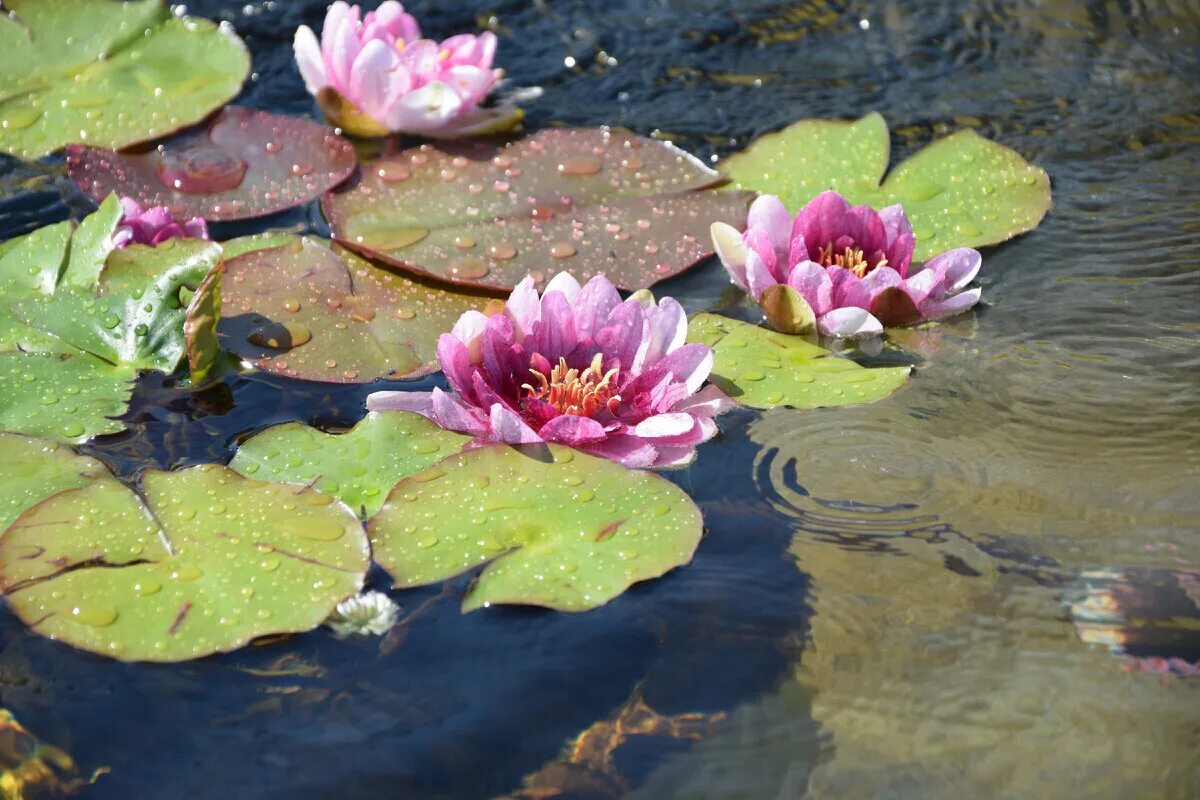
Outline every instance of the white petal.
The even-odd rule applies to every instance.
[[[297,30],[294,37],[293,48],[298,67],[308,92],[315,96],[320,89],[329,84],[325,71],[324,62],[319,43],[312,29],[307,26],[300,26]]]
[[[881,333],[883,328],[879,320],[867,311],[861,308],[851,306],[833,310],[818,319],[818,330],[823,335],[832,337],[849,338],[856,338],[873,336]]]
[[[715,251],[734,283],[744,290],[749,291],[746,274],[746,268],[747,248],[741,233],[735,228],[723,222],[717,222],[712,224],[710,229]]]

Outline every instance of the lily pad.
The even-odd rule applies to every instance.
[[[484,308],[488,298],[416,279],[408,279],[381,268],[342,248],[330,249],[325,243],[309,238],[294,237],[284,246],[247,252],[225,263],[220,331],[226,349],[264,371],[311,380],[344,383],[365,383],[381,378],[415,378],[437,371],[436,345],[439,335],[449,331],[464,311]]]
[[[967,128],[936,140],[896,167],[884,180],[890,154],[890,136],[883,116],[873,112],[856,121],[805,120],[757,139],[746,151],[732,155],[720,164],[737,187],[779,196],[790,210],[796,211],[823,190],[834,189],[856,204],[869,204],[877,209],[900,202],[910,220],[917,240],[915,260],[924,261],[941,252],[958,247],[975,247],[998,243],[1035,228],[1051,206],[1050,181],[1045,171],[1026,162],[1018,153]]]
[[[710,380],[739,404],[755,408],[771,408],[783,405],[807,409],[825,406],[841,406],[869,402],[888,396],[906,382],[910,369],[905,367],[865,368],[797,336],[786,335],[714,314],[698,313],[689,319],[688,341],[705,343],[714,350],[715,360]]]
[[[527,449],[496,446],[464,451],[396,484],[381,511],[367,523],[376,558],[400,586],[411,587],[439,582],[488,563],[463,600],[464,612],[498,603],[537,605],[577,613],[606,604],[634,583],[656,577],[691,560],[702,533],[701,511],[681,489],[654,473],[629,470],[613,462],[554,444]]]
[[[569,271],[581,281],[602,272],[620,288],[637,291],[683,271],[711,253],[710,224],[721,219],[739,225],[745,221],[749,195],[701,191],[722,178],[693,157],[667,143],[604,129],[547,130],[504,144],[426,144],[364,164],[357,184],[324,197],[323,208],[337,241],[392,265],[455,283],[508,291],[528,274],[546,280],[558,271]]]
[[[20,435],[0,432],[0,532],[6,529],[22,512],[55,493],[85,485],[94,480],[110,476],[107,469],[96,460],[77,454],[58,443]]]
[[[124,430],[125,425],[117,419],[124,414],[132,392],[136,369],[114,365],[83,352],[10,352],[0,354],[0,429],[69,442],[80,443],[94,436]]]
[[[236,95],[249,71],[249,52],[228,26],[219,26],[207,20],[175,17],[162,0],[116,3],[109,0],[9,0],[3,4],[9,14],[0,17],[0,151],[25,159],[37,158],[79,140],[101,148],[117,148],[161,136],[198,121]]]
[[[359,591],[370,559],[362,526],[352,512],[333,498],[306,487],[249,480],[218,465],[204,465],[175,472],[146,471],[141,478],[141,497],[115,481],[104,480],[54,495],[23,513],[0,539],[0,582],[10,607],[33,631],[83,649],[124,660],[179,661],[236,649],[257,636],[307,631],[323,623],[337,603]]]
[[[210,220],[232,220],[256,217],[274,213],[306,202],[342,182],[353,172],[356,161],[353,147],[330,128],[311,120],[232,106],[221,110],[202,126],[181,133],[165,141],[120,151],[73,144],[66,151],[69,175],[84,193],[96,200],[112,192],[133,197],[143,206],[166,206],[176,218],[203,217]]]
[[[369,413],[347,432],[338,434],[327,433],[300,423],[287,423],[266,429],[243,442],[229,466],[246,477],[312,485],[318,490],[337,497],[364,517],[370,517],[380,509],[390,490],[399,480],[422,471],[441,459],[459,451],[470,441],[470,437],[443,430],[422,415],[401,411],[378,411]]]
[[[14,312],[31,326],[51,334],[67,344],[116,365],[142,369],[156,369],[170,374],[178,367],[186,352],[184,321],[187,311],[180,296],[183,289],[195,292],[221,258],[221,248],[217,244],[197,239],[170,239],[155,246],[137,245],[109,253],[96,290],[60,286],[53,295],[16,303]],[[210,296],[217,286],[210,281],[205,288],[188,299],[191,305],[211,305]],[[215,319],[208,318],[209,328],[215,326]]]

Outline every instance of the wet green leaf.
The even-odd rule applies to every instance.
[[[546,281],[558,271],[569,271],[582,282],[601,271],[621,289],[637,290],[681,272],[713,252],[708,229],[717,220],[743,225],[749,195],[698,191],[719,182],[720,176],[693,157],[666,143],[604,129],[547,130],[501,145],[480,142],[424,145],[365,164],[358,184],[326,195],[323,207],[337,241],[399,267],[455,283],[509,291],[529,273]]]
[[[221,466],[205,465],[174,472],[147,471],[142,475],[140,496],[113,480],[103,480],[55,495],[24,512],[0,539],[0,578],[9,606],[33,631],[83,649],[124,660],[179,661],[238,648],[256,636],[309,630],[324,622],[337,603],[360,590],[369,561],[366,537],[354,513],[331,497],[306,487],[249,480]]]
[[[59,286],[68,286],[91,290],[97,286],[109,254],[114,251],[113,236],[124,213],[116,194],[110,194],[104,197],[97,210],[80,221],[71,237],[66,266],[59,281]]]
[[[298,238],[296,234],[278,231],[267,231],[260,233],[252,234],[221,242],[224,257],[227,261],[249,252],[270,249],[294,242]]]
[[[483,309],[488,297],[417,278],[409,279],[379,267],[350,252],[310,238],[293,237],[286,246],[249,251],[226,262],[223,286],[221,332],[226,349],[266,371],[311,380],[331,382],[368,382],[385,377],[420,377],[437,369],[436,348],[437,338],[450,329],[466,309]]]
[[[869,402],[888,396],[906,382],[909,371],[908,367],[864,368],[846,358],[841,358],[801,337],[788,335],[713,314],[699,313],[689,318],[688,341],[705,343],[714,349],[715,361],[710,380],[741,405],[757,408],[770,408],[783,405],[809,409],[824,406],[841,406]]]
[[[289,423],[272,427],[244,441],[229,466],[243,475],[260,479],[313,485],[318,490],[335,496],[368,518],[379,510],[392,487],[401,479],[421,472],[439,460],[462,449],[471,437],[443,430],[420,414],[401,411],[379,411],[370,413],[347,432],[333,435],[299,423]]]
[[[76,141],[113,149],[158,137],[196,122],[236,95],[249,71],[249,53],[233,32],[204,19],[176,18],[162,0],[118,4],[107,0],[10,0],[4,4],[9,15],[0,17],[0,152],[31,160]]]
[[[116,365],[173,373],[185,355],[186,343],[183,327],[187,310],[181,300],[181,289],[195,292],[221,257],[220,245],[197,239],[170,239],[155,246],[135,245],[109,253],[96,290],[61,286],[51,296],[16,303],[15,313],[33,327],[52,334],[69,345]],[[216,319],[208,319],[210,330]]]
[[[116,419],[124,414],[133,389],[134,369],[110,364],[86,353],[49,352],[39,353],[10,352],[0,354],[0,429],[63,441],[79,443],[97,435],[122,431],[126,426]]]
[[[627,469],[613,462],[556,445],[522,449],[500,445],[465,451],[399,483],[368,526],[376,558],[400,586],[416,586],[439,582],[487,563],[463,601],[464,612],[496,603],[539,605],[565,611],[585,611],[607,603],[635,582],[653,578],[690,561],[703,531],[700,511],[682,490],[654,473]]]
[[[34,351],[54,346],[54,338],[40,331],[33,330],[12,314],[11,304],[15,301],[52,293],[56,287],[67,257],[67,252],[73,228],[71,223],[64,221],[37,230],[6,243],[6,249],[0,257],[0,352],[16,350]]]
[[[111,477],[103,465],[93,459],[78,455],[69,448],[57,443],[21,435],[0,432],[0,532],[6,529],[22,512],[55,493],[85,485],[96,479]]]
[[[918,239],[914,259],[922,262],[945,250],[965,246],[976,247],[1000,242],[1036,228],[1051,205],[1050,182],[1045,171],[1026,162],[1018,153],[967,128],[936,140],[896,167],[884,180],[889,159],[890,141],[887,125],[880,114],[873,112],[856,121],[804,120],[758,139],[747,149],[728,158],[720,165],[737,187],[779,196],[793,213],[822,191],[834,188],[854,204],[868,204],[878,209],[896,203],[902,204]]]

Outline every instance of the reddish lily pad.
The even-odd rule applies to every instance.
[[[234,220],[262,216],[302,204],[337,185],[352,173],[356,162],[352,145],[328,127],[311,120],[237,107],[227,107],[202,125],[163,141],[117,152],[78,144],[67,147],[67,163],[71,178],[83,192],[96,200],[112,192],[133,197],[144,206],[166,206],[178,219],[197,216],[212,220]]]
[[[582,281],[601,272],[622,289],[637,290],[683,271],[713,252],[707,228],[717,219],[743,225],[750,196],[745,193],[700,191],[721,181],[720,175],[670,144],[605,129],[546,130],[505,144],[427,144],[364,164],[358,183],[324,197],[323,208],[337,241],[386,263],[451,282],[508,291],[528,274],[546,280],[559,271],[569,271]]]
[[[464,612],[497,603],[537,605],[570,612],[586,611],[607,603],[636,582],[656,578],[690,561],[703,533],[700,509],[680,488],[654,473],[624,468],[617,463],[554,444],[524,449],[496,444],[447,457],[431,467],[399,482],[367,526],[376,559],[401,587],[435,584],[487,563],[462,602]]]
[[[73,142],[87,142],[98,147],[115,148],[159,137],[199,121],[236,95],[250,69],[250,55],[229,26],[220,26],[207,20],[175,16],[163,0],[116,3],[111,0],[5,0],[0,18],[0,151],[25,159],[37,158]]]
[[[369,561],[367,541],[357,517],[343,504],[308,487],[246,479],[226,467],[209,464],[173,472],[145,471],[137,494],[109,476],[54,495],[24,511],[0,538],[0,584],[10,607],[33,631],[83,649],[125,660],[180,661],[235,649],[258,636],[306,631],[321,624],[340,601],[360,591]]]
[[[436,345],[438,337],[449,330],[465,310],[484,308],[488,297],[401,276],[374,265],[351,252],[308,238],[294,237],[288,244],[270,249],[251,250],[225,263],[220,331],[226,350],[266,371],[309,380],[344,383],[370,382],[380,378],[416,378],[437,370]]]

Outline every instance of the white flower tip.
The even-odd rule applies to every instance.
[[[326,624],[330,627],[337,638],[344,638],[351,635],[384,635],[396,624],[400,607],[383,592],[369,591],[340,602]]]
[[[723,222],[715,222],[709,227],[715,251],[722,262],[727,268],[744,269],[747,255],[747,249],[741,233],[735,227]]]

